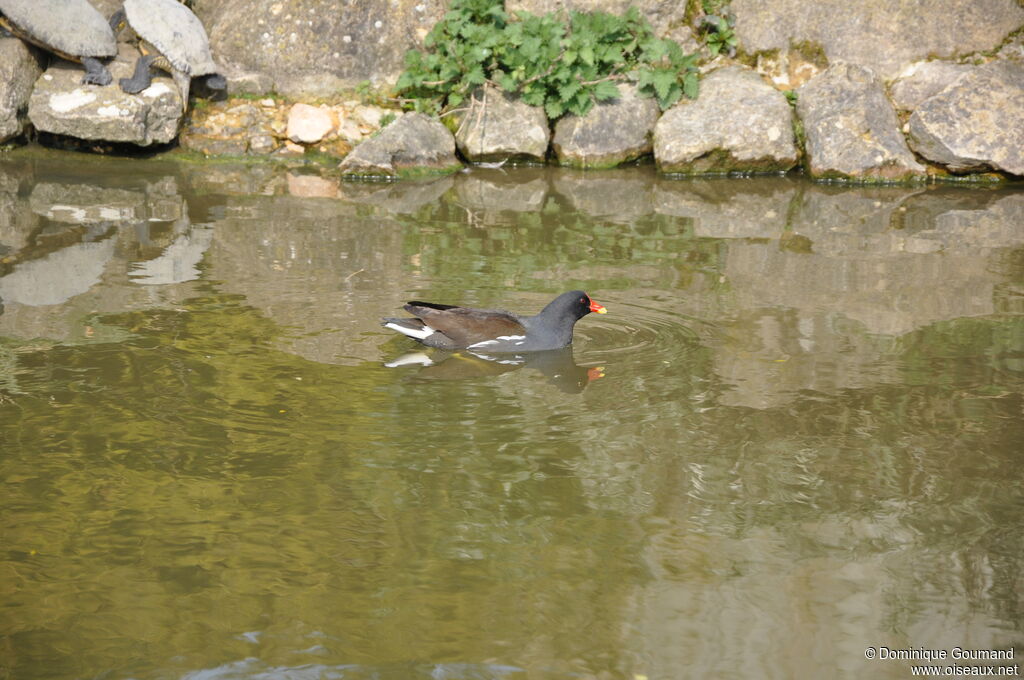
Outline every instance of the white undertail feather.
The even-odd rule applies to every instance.
[[[422,340],[435,333],[434,329],[425,326],[421,329],[415,329],[388,322],[385,327],[390,328],[407,336]]]

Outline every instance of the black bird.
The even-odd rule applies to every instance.
[[[565,347],[572,342],[574,324],[581,318],[591,312],[603,314],[607,311],[603,306],[593,301],[585,292],[577,290],[564,293],[556,298],[535,316],[521,316],[502,310],[486,310],[417,301],[410,301],[403,308],[414,316],[410,318],[383,318],[382,325],[415,339],[427,346],[446,350],[467,349],[490,353],[542,351]]]

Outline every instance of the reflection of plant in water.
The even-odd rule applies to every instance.
[[[634,286],[637,277],[658,279],[663,285],[666,277],[680,285],[704,273],[717,275],[722,252],[718,241],[695,238],[691,222],[667,215],[648,214],[621,221],[595,217],[562,205],[563,198],[549,196],[541,208],[527,212],[469,210],[448,195],[440,203],[424,207],[413,214],[399,218],[409,223],[404,240],[406,255],[418,255],[419,266],[437,281],[465,282],[465,272],[486,270],[508,285],[538,292],[561,292],[559,286],[612,289]],[[540,274],[562,272],[555,281]],[[467,221],[478,228],[466,230]]]
[[[18,384],[18,358],[16,350],[6,342],[0,342],[0,401],[7,399],[6,395],[21,394],[22,392]]]

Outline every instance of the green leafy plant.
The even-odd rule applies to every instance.
[[[725,5],[720,5],[715,8],[715,13],[710,12],[701,18],[698,33],[711,53],[717,55],[723,52],[731,56],[735,55],[738,42],[734,31],[735,19],[729,11],[723,11]],[[705,11],[709,5],[705,2]]]
[[[437,112],[458,107],[480,86],[488,84],[518,95],[528,105],[543,106],[550,119],[569,113],[584,116],[595,103],[619,97],[618,83],[634,79],[641,94],[655,97],[664,110],[684,96],[696,97],[698,86],[695,55],[685,55],[677,43],[655,37],[649,24],[635,7],[621,17],[602,12],[570,12],[566,15],[551,13],[540,16],[521,11],[512,16],[505,12],[501,0],[453,0],[450,10],[425,38],[425,51],[411,50],[406,57],[406,69],[395,86],[404,104],[416,109]]]

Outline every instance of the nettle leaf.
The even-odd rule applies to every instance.
[[[562,66],[553,70],[548,77],[548,80],[554,84],[568,82],[576,80],[576,72],[568,65],[562,65]]]
[[[593,47],[589,45],[585,45],[580,49],[579,56],[580,59],[584,64],[591,65],[595,64],[595,56]]]
[[[581,117],[586,116],[593,104],[592,100],[588,97],[581,100],[575,97],[567,107],[568,112]]]
[[[559,118],[564,114],[565,110],[563,102],[555,98],[550,98],[545,101],[544,106],[545,112],[548,118],[552,120]]]
[[[396,82],[395,89],[399,91],[407,90],[417,86],[422,80],[419,76],[415,75],[410,71],[406,70],[401,74]]]
[[[474,68],[466,74],[465,79],[466,82],[472,85],[481,85],[485,83],[487,79],[482,68],[478,67]]]
[[[410,50],[405,53],[404,61],[407,69],[415,69],[421,66],[423,58],[421,53],[416,50]]]
[[[558,87],[558,94],[562,101],[566,101],[572,98],[581,88],[580,82],[573,80]]]
[[[666,110],[679,101],[682,96],[682,88],[677,81],[672,84],[667,93],[664,97],[660,96],[657,98],[661,110]]]
[[[524,103],[531,106],[542,106],[545,102],[544,92],[541,90],[533,89],[529,89],[521,92],[521,98]]]
[[[663,40],[667,48],[667,55],[670,62],[675,66],[680,67],[680,63],[684,58],[684,54],[680,45],[675,40]]]
[[[669,90],[676,83],[677,77],[676,72],[666,69],[657,69],[652,73],[651,83],[658,98],[663,99],[667,98]]]
[[[513,23],[506,27],[503,32],[504,42],[510,45],[516,46],[521,45],[524,38],[523,25],[520,23]]]
[[[620,96],[620,92],[616,83],[612,81],[605,80],[597,83],[594,88],[593,95],[599,101],[603,101],[616,99]]]
[[[691,99],[695,99],[698,97],[699,89],[698,78],[696,72],[690,72],[683,78],[683,91],[686,96]]]

